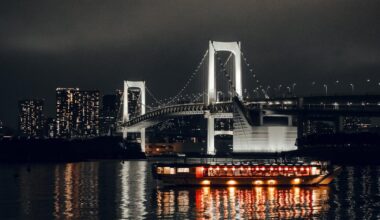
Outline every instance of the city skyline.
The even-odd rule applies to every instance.
[[[143,0],[33,0],[0,0],[0,219],[296,219],[321,219],[380,218],[380,0],[374,0],[223,0],[161,1]]]
[[[349,0],[344,3],[319,0],[315,2],[224,2],[216,5],[211,2],[195,2],[178,5],[168,2],[154,4],[146,1],[136,5],[129,1],[103,4],[66,1],[57,5],[50,3],[42,3],[33,5],[19,4],[3,1],[0,8],[6,9],[0,16],[3,22],[5,31],[0,34],[0,82],[0,99],[7,108],[0,108],[0,118],[6,125],[17,126],[17,101],[26,98],[44,98],[47,106],[46,113],[50,116],[54,116],[54,92],[56,87],[78,87],[88,90],[98,89],[102,94],[109,94],[117,89],[121,89],[123,80],[145,80],[150,89],[156,93],[159,98],[164,98],[175,94],[185,82],[189,73],[193,71],[207,47],[208,39],[224,41],[238,40],[242,42],[242,48],[250,63],[254,64],[257,75],[264,85],[276,86],[282,84],[284,89],[296,82],[296,91],[301,94],[307,92],[312,82],[316,80],[318,87],[314,89],[320,93],[324,92],[324,84],[328,84],[329,92],[350,92],[354,83],[356,93],[376,92],[379,88],[379,76],[380,44],[377,39],[380,34],[380,26],[376,18],[379,5],[374,1],[357,2]],[[294,15],[303,16],[300,20]],[[335,86],[337,79],[341,84]],[[365,81],[371,79],[370,85]]]

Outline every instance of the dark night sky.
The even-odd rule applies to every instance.
[[[354,82],[357,92],[378,92],[380,88],[377,84],[380,80],[380,2],[376,0],[320,0],[316,1],[304,0],[283,0],[217,1],[193,0],[189,1],[73,0],[1,0],[0,5],[0,120],[15,128],[17,119],[17,101],[22,98],[46,98],[48,116],[54,113],[55,87],[79,87],[85,89],[99,89],[104,95],[122,87],[123,79],[136,80],[146,80],[149,87],[160,97],[174,95],[182,86],[201,58],[208,45],[208,40],[234,41],[238,40],[242,41],[242,48],[251,63],[255,64],[258,76],[265,85],[289,84],[296,81],[298,93],[308,93],[309,82],[329,83],[331,92],[350,92],[348,82]],[[333,82],[338,79],[345,83],[334,89]],[[369,86],[364,82],[368,78],[372,79]]]

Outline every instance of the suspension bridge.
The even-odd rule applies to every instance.
[[[240,42],[224,42],[210,41],[209,46],[195,70],[190,74],[185,84],[176,95],[168,99],[160,100],[153,94],[144,81],[125,81],[119,128],[125,138],[128,133],[141,133],[141,149],[145,152],[145,129],[176,116],[203,115],[207,123],[207,154],[211,155],[215,154],[215,136],[222,134],[233,135],[233,150],[240,153],[245,152],[281,152],[295,150],[295,141],[300,132],[305,115],[320,114],[337,116],[365,113],[371,115],[380,115],[380,96],[358,96],[354,99],[350,96],[322,96],[314,99],[298,97],[290,97],[271,99],[268,94],[268,89],[264,89],[254,69],[242,51]],[[215,129],[215,119],[233,119],[233,131],[219,131]],[[253,85],[257,88],[253,91],[262,94],[262,99],[250,100],[245,88]],[[265,119],[277,117],[286,118],[287,124],[277,124],[265,125]],[[156,106],[148,105],[146,95],[150,96]],[[190,91],[191,95],[185,95],[185,91]],[[301,116],[295,121],[293,116]]]

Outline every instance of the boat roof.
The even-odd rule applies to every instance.
[[[304,163],[306,162],[300,163],[283,163],[279,164],[275,163],[270,164],[268,163],[260,163],[247,161],[243,163],[212,163],[214,164],[206,163],[155,163],[152,165],[157,166],[161,166],[180,167],[195,167],[202,166],[206,167],[225,166],[314,166],[321,165],[321,163]]]

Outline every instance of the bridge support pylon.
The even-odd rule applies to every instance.
[[[213,116],[209,115],[207,119],[207,154],[210,155],[215,155],[215,119]]]
[[[141,115],[145,114],[146,110],[146,108],[145,81],[124,81],[123,105],[123,122],[125,122],[129,121],[130,117],[130,112],[129,94],[129,90],[132,89],[139,89],[140,91],[140,97],[139,99],[140,103],[138,103],[141,107],[139,114],[140,115]],[[140,139],[141,151],[145,153],[145,128],[140,129]],[[128,135],[127,129],[123,129],[123,138],[126,139]]]
[[[235,66],[234,75],[234,79],[233,77],[234,82],[235,90],[239,98],[242,99],[243,97],[242,90],[242,80],[241,57],[241,46],[240,42],[227,42],[209,41],[209,49],[208,84],[208,91],[207,105],[214,104],[217,100],[216,82],[215,61],[215,56],[216,52],[221,51],[231,52],[234,56]]]
[[[141,151],[145,153],[146,137],[145,128],[142,128],[140,131],[140,141]]]
[[[241,48],[240,42],[227,42],[209,41],[209,53],[208,74],[207,97],[206,104],[207,106],[215,104],[217,101],[217,90],[216,79],[217,75],[215,70],[215,56],[218,51],[224,51],[232,53],[234,55],[235,67],[233,79],[236,93],[239,98],[242,99],[242,81],[241,58]],[[207,122],[207,155],[215,155],[215,117],[209,114],[206,114]]]

